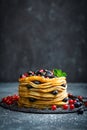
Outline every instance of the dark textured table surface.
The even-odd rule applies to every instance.
[[[0,108],[0,130],[54,130],[68,130],[66,129],[73,130],[87,130],[87,111],[84,112],[83,115],[78,115],[77,113],[63,114],[34,114],[28,113],[16,112],[5,109],[1,107]],[[16,93],[17,93],[18,89],[18,83],[0,83],[0,98],[1,98],[5,96],[12,95]],[[85,83],[68,83],[68,92],[73,93],[71,94],[78,95],[87,96],[87,84]]]

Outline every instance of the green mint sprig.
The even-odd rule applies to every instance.
[[[68,75],[60,69],[54,69],[53,72],[55,76],[60,77],[66,77]]]

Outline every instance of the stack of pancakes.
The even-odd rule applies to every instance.
[[[67,86],[66,77],[51,77],[53,78],[46,77],[39,75],[29,75],[31,76],[26,76],[22,78],[19,78],[19,91],[18,89],[19,94],[19,98],[18,103],[19,107],[26,107],[30,108],[29,107],[41,109],[47,108],[51,108],[52,105],[56,105],[57,107],[61,106],[65,104],[67,104],[67,100],[68,96],[67,91]]]

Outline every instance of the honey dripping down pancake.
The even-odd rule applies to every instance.
[[[57,107],[61,106],[65,104],[67,104],[68,100],[67,87],[66,77],[66,73],[61,70],[55,69],[52,71],[44,69],[40,69],[42,70],[38,70],[34,72],[32,71],[27,72],[27,73],[21,75],[19,79],[19,89],[18,87],[19,98],[18,103],[19,107],[35,108],[42,109],[46,108],[50,108],[53,106],[51,105],[56,105]]]

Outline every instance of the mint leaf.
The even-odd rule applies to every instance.
[[[66,77],[68,75],[60,69],[54,69],[53,72],[55,76],[60,77]]]
[[[67,75],[64,71],[62,74],[65,78]]]

